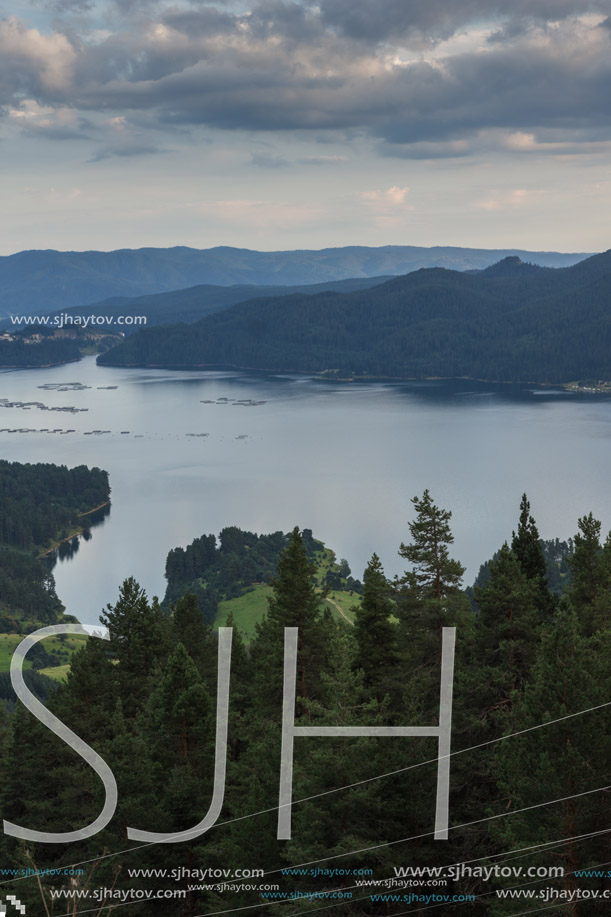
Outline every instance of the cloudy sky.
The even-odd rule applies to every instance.
[[[0,254],[31,248],[92,249],[182,244],[203,247],[224,244],[263,249],[312,248],[351,244],[444,244],[597,252],[611,246],[611,0],[253,0],[245,3],[228,0],[0,0],[0,137],[2,214]]]

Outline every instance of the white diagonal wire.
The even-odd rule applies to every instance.
[[[611,701],[604,703],[533,726],[463,749],[451,752],[447,755],[430,759],[389,772],[316,794],[292,801],[292,806],[358,786],[434,763],[445,758],[449,758],[485,747],[552,725],[611,706]],[[71,864],[64,868],[74,868],[136,851],[158,844],[154,842],[123,849],[123,850]],[[262,810],[216,823],[209,830],[276,811],[282,806],[273,806]],[[338,857],[328,857],[291,867],[283,867],[271,872],[277,872],[283,869],[298,868],[303,865],[312,865],[318,862],[324,862]],[[17,877],[12,880],[2,880],[0,885],[13,881],[30,877]],[[192,829],[184,831],[185,837],[191,837]],[[352,851],[337,856],[347,856],[359,851]],[[43,875],[44,869],[36,873]],[[399,843],[403,841],[390,842],[390,843]],[[607,789],[607,786],[599,789]],[[424,837],[428,835],[420,835]]]

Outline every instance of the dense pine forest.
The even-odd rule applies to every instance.
[[[74,657],[68,681],[49,697],[49,709],[103,756],[118,780],[117,814],[102,832],[82,843],[45,845],[3,836],[3,862],[16,870],[81,865],[82,874],[41,876],[10,882],[33,915],[109,913],[115,892],[132,896],[127,913],[191,916],[244,907],[265,914],[270,901],[265,890],[203,888],[197,868],[264,870],[253,885],[274,885],[292,897],[284,914],[334,910],[346,916],[427,912],[417,900],[374,900],[374,895],[416,893],[475,896],[473,901],[438,904],[442,914],[511,915],[528,909],[523,901],[501,900],[495,892],[518,887],[567,895],[577,888],[603,891],[611,886],[608,878],[579,878],[575,871],[611,862],[608,792],[611,749],[608,706],[611,693],[611,542],[592,513],[579,520],[573,541],[542,544],[528,499],[523,496],[514,530],[485,566],[470,597],[462,587],[464,568],[452,555],[451,515],[427,492],[413,500],[413,516],[400,551],[406,573],[389,581],[375,553],[367,566],[353,626],[330,615],[316,570],[316,540],[297,529],[276,541],[227,528],[217,544],[210,535],[168,555],[169,607],[150,601],[134,579],[123,582],[118,599],[102,616],[111,640],[91,638]],[[100,813],[104,793],[95,772],[20,706],[3,725],[2,816],[17,825],[55,833],[85,826]],[[186,842],[145,845],[126,840],[127,828],[165,834],[193,828],[208,811],[213,786],[217,687],[217,635],[192,591],[180,596],[179,583],[212,583],[212,574],[224,578],[223,554],[231,555],[233,567],[259,553],[247,577],[262,574],[279,543],[268,609],[248,647],[233,629],[226,781],[221,817],[207,833]],[[286,627],[298,627],[296,723],[311,726],[432,726],[439,720],[441,629],[456,627],[448,841],[433,839],[438,745],[433,738],[314,737],[296,738],[291,840],[276,840],[283,688],[283,636]],[[381,880],[395,878],[395,866],[438,867],[465,863],[470,867],[420,888],[356,885],[362,875]],[[549,914],[590,916],[592,904],[564,898]],[[139,904],[138,896],[163,890],[185,890],[184,898]],[[87,895],[104,889],[98,901],[54,899],[62,890]],[[565,874],[542,878],[541,868],[554,868]],[[336,898],[297,897],[331,891]],[[305,864],[298,876],[280,870]]]
[[[121,316],[145,316],[147,326],[180,322],[194,322],[208,314],[219,311],[236,303],[261,296],[268,297],[283,296],[295,293],[314,294],[329,290],[344,292],[368,288],[383,282],[390,277],[357,277],[328,283],[278,286],[235,284],[224,286],[209,284],[201,284],[183,289],[137,297],[115,297],[85,306],[81,305],[57,313],[68,317],[93,315],[117,318]],[[127,334],[139,330],[140,324],[127,324],[123,320],[120,324],[113,324],[114,328]]]
[[[94,327],[84,328],[78,324],[68,325],[64,328],[35,324],[16,330],[11,326],[4,328],[3,335],[0,339],[0,367],[15,368],[43,368],[78,361],[85,353],[100,353],[113,346],[120,340],[119,336],[106,326],[106,331],[99,331]]]
[[[69,339],[58,339],[43,337],[40,341],[32,342],[19,338],[12,340],[0,340],[0,366],[4,367],[27,368],[51,366],[75,361],[80,358],[81,349],[77,341]]]
[[[143,329],[97,359],[101,365],[185,367],[234,367],[273,371],[328,373],[341,377],[411,378],[462,377],[504,382],[560,383],[585,379],[610,380],[611,318],[608,305],[611,294],[611,251],[566,268],[552,269],[523,263],[517,258],[509,258],[482,271],[464,272],[435,268],[419,270],[363,291],[256,299],[224,309],[193,324]]]
[[[71,469],[51,464],[21,464],[0,460],[0,631],[7,633],[22,633],[32,629],[32,622],[56,623],[63,607],[56,595],[48,558],[41,556],[54,545],[78,531],[90,529],[86,513],[108,502],[110,490],[107,472],[81,465]]]

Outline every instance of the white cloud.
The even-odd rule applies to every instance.
[[[517,151],[528,151],[536,149],[537,145],[535,134],[518,131],[510,134],[506,141],[506,148]]]
[[[71,82],[77,54],[74,48],[66,36],[58,32],[47,35],[34,28],[30,29],[13,16],[0,22],[0,57],[4,63],[3,67],[12,70],[16,79],[25,66],[30,69],[33,78],[40,81],[41,86],[51,92],[67,89]]]
[[[50,106],[41,105],[35,99],[25,99],[16,107],[8,108],[8,116],[17,124],[30,130],[38,130],[42,131],[71,128],[76,129],[78,121],[78,113],[75,109],[61,108],[57,109]]]
[[[403,205],[410,190],[408,187],[401,187],[394,185],[385,190],[362,191],[360,194],[361,199],[378,209],[387,209]]]
[[[361,191],[358,196],[363,204],[367,205],[374,223],[379,229],[391,229],[400,225],[408,212],[412,210],[406,201],[410,188],[394,185],[384,190]]]

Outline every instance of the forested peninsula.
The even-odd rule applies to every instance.
[[[259,370],[323,374],[336,378],[377,378],[418,379],[440,377],[548,384],[611,379],[611,250],[566,268],[542,268],[510,257],[482,271],[461,272],[437,268],[419,270],[362,291],[254,299],[208,316],[193,324],[146,328],[97,358],[101,365],[188,368],[228,367]]]
[[[0,631],[7,633],[26,633],[41,624],[55,624],[62,616],[62,605],[57,597],[48,559],[42,556],[59,543],[83,530],[89,532],[88,512],[109,502],[110,490],[108,473],[98,468],[88,468],[83,465],[72,468],[45,463],[25,464],[0,460]]]

